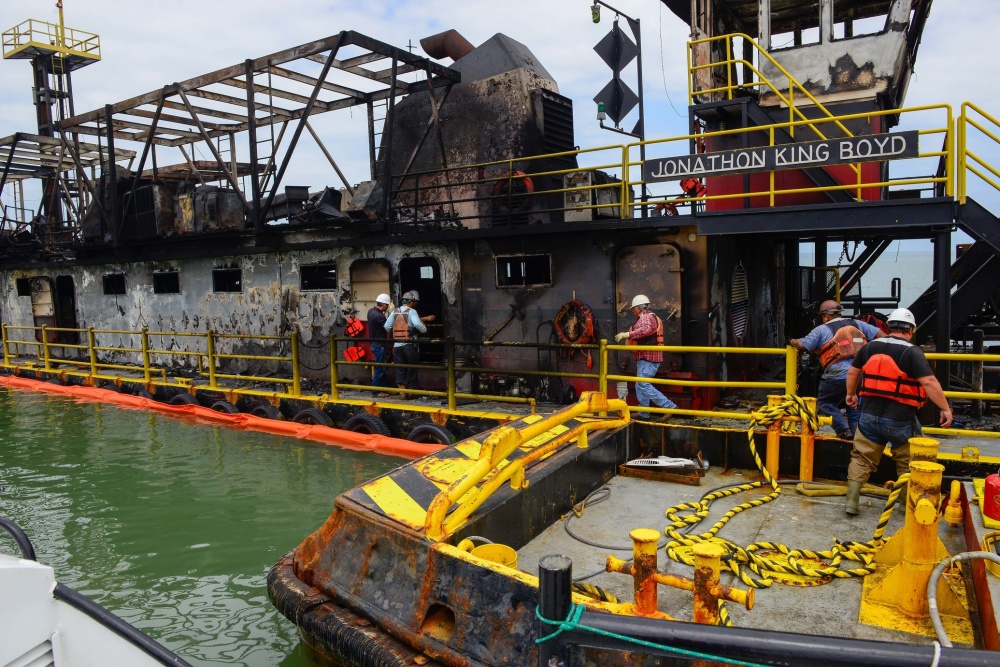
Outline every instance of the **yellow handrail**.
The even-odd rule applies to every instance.
[[[457,528],[495,491],[509,480],[513,488],[523,488],[525,467],[573,439],[584,438],[589,430],[604,430],[618,428],[630,422],[629,409],[623,400],[607,400],[605,395],[594,392],[585,392],[578,403],[534,423],[519,429],[508,426],[498,428],[483,443],[474,466],[464,475],[436,496],[428,508],[425,520],[425,535],[431,540],[441,540]],[[613,410],[619,412],[619,418],[584,422],[558,435],[519,458],[498,469],[498,465],[526,442],[581,415],[607,412]],[[490,479],[476,490],[475,486],[492,473]]]
[[[942,112],[945,116],[943,125],[919,130],[920,135],[944,134],[943,148],[939,150],[920,150],[918,158],[944,158],[945,172],[943,176],[928,176],[842,184],[830,186],[776,189],[772,172],[766,189],[722,194],[709,193],[704,196],[656,199],[634,203],[623,200],[623,207],[633,209],[639,207],[670,203],[690,204],[700,202],[767,197],[771,206],[775,205],[775,196],[836,191],[845,191],[927,184],[943,184],[947,195],[952,196],[956,189],[956,170],[952,165],[952,155],[956,154],[953,127],[953,108],[947,104],[935,104],[841,115],[836,117],[840,121],[847,121],[897,115],[913,115],[926,112]],[[625,147],[626,155],[624,168],[626,188],[647,185],[642,178],[632,179],[632,169],[641,166],[642,162],[631,158],[636,147],[665,145],[681,142],[687,151],[686,144],[693,140],[736,136],[746,134],[767,133],[770,145],[774,145],[774,130],[782,129],[792,132],[798,127],[820,125],[831,121],[823,117],[815,119],[791,120],[758,126],[702,132],[630,143]]]
[[[991,123],[993,127],[1000,129],[1000,120],[973,103],[968,101],[962,103],[959,116],[957,120],[957,130],[958,144],[956,152],[958,179],[957,196],[961,204],[965,204],[968,196],[968,186],[967,175],[970,171],[995,189],[1000,190],[1000,184],[974,166],[969,163],[970,158],[974,162],[984,168],[995,177],[1000,178],[1000,171],[992,166],[980,155],[969,150],[969,141],[968,126],[971,126],[993,142],[987,146],[987,150],[995,150],[996,144],[1000,144],[1000,136],[970,117],[969,111],[975,112]]]
[[[735,64],[742,64],[759,76],[760,81],[752,84],[754,86],[766,85],[777,97],[789,107],[790,112],[795,108],[795,114],[802,119],[806,119],[805,115],[794,106],[794,102],[783,95],[780,90],[765,77],[752,63],[742,59],[734,59],[730,52],[730,40],[737,38],[743,39],[753,46],[760,56],[765,58],[789,81],[789,91],[798,88],[825,116],[829,120],[833,120],[839,129],[848,137],[855,136],[798,81],[749,35],[742,33],[730,33],[730,34],[705,38],[689,42],[689,50],[699,44],[722,40],[726,40],[727,52],[727,59],[724,63],[713,62],[703,65],[688,68],[691,73],[700,69],[708,69],[720,66],[726,66],[727,73],[731,72],[731,66]],[[693,78],[689,76],[689,104],[693,104],[694,97]],[[734,88],[730,77],[727,84],[728,93],[728,99],[733,99]],[[813,127],[813,131],[823,139],[828,138]],[[699,94],[709,92],[717,92],[716,91],[698,91]]]

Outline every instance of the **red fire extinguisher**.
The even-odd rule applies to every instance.
[[[992,474],[985,479],[983,505],[983,511],[986,516],[995,520],[1000,520],[1000,474]]]

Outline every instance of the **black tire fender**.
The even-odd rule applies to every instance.
[[[366,413],[360,413],[353,416],[346,421],[342,428],[344,430],[366,434],[374,434],[386,436],[391,435],[389,428],[382,419],[373,415]]]
[[[250,414],[253,416],[275,420],[284,420],[284,417],[277,407],[267,404],[255,406]]]
[[[292,421],[298,423],[318,425],[332,427],[333,423],[331,418],[326,413],[319,409],[315,408],[307,408],[300,411],[294,416]]]
[[[135,396],[152,400],[153,396],[148,391],[144,389],[140,389],[134,393]]]
[[[199,404],[196,398],[188,392],[180,392],[169,399],[168,404],[176,406],[183,405],[197,405]]]
[[[108,391],[116,393],[122,393],[121,387],[112,382],[108,382],[101,384],[99,388]]]
[[[438,444],[448,446],[455,442],[455,437],[446,427],[431,423],[417,425],[407,436],[407,440],[420,443]]]
[[[221,400],[213,403],[210,407],[213,410],[221,413],[232,414],[238,413],[240,411],[231,403],[225,400]]]

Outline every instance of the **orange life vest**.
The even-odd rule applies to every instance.
[[[640,339],[628,339],[630,344],[641,345],[654,345],[662,346],[664,342],[664,337],[663,333],[664,327],[662,319],[653,313],[653,317],[656,319],[657,325],[655,334],[651,334]]]
[[[919,408],[927,402],[927,396],[920,382],[904,373],[899,367],[896,360],[889,353],[876,353],[871,355],[863,366],[858,395],[863,396],[887,398],[897,402]],[[888,344],[902,344],[908,346],[899,354],[900,360],[912,345],[897,338],[882,338],[878,342]]]
[[[848,319],[840,319],[825,323],[833,332],[833,337],[819,348],[817,352],[821,364],[824,369],[833,363],[844,360],[853,359],[861,348],[867,343],[866,337],[855,324],[854,320]]]
[[[347,320],[345,330],[346,336],[353,337],[359,336],[363,332],[364,326],[362,322],[357,318],[351,315]]]

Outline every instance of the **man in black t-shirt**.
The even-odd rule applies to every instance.
[[[848,473],[847,514],[858,515],[860,489],[879,465],[885,446],[889,445],[899,476],[909,471],[909,438],[923,434],[917,418],[918,410],[928,399],[940,408],[940,425],[945,428],[952,423],[952,415],[948,402],[921,349],[909,342],[915,331],[915,318],[908,309],[896,309],[888,317],[889,336],[868,343],[857,353],[848,372],[846,403],[852,407],[858,407],[859,395],[863,397],[859,424],[855,434]]]
[[[372,340],[370,347],[376,362],[380,364],[387,362],[388,352],[386,344],[388,335],[385,329],[386,313],[389,309],[391,301],[388,294],[383,293],[376,297],[375,306],[370,309],[367,316],[369,338],[381,340]],[[385,387],[386,366],[374,366],[374,371],[372,383],[373,387]],[[375,392],[376,397],[389,397],[389,392]]]

